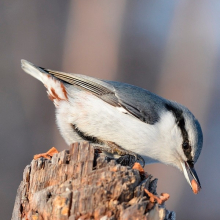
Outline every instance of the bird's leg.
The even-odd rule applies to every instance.
[[[114,154],[115,152],[110,148],[104,147],[99,145],[95,145],[93,146],[94,148],[97,153],[105,152],[110,154]]]
[[[145,164],[145,163],[144,159],[139,155],[134,153],[134,152],[127,150],[124,149],[119,146],[113,142],[107,141],[106,140],[106,145],[110,147],[108,148],[107,148],[99,146],[95,147],[95,149],[107,152],[108,153],[114,154],[116,153],[121,156],[121,157],[117,159],[117,162],[123,165],[128,165],[132,167],[133,166],[135,162],[139,160],[142,164],[143,168]]]
[[[133,167],[133,165],[135,162],[136,161],[134,156],[132,155],[125,154],[125,155],[120,156],[117,160],[116,158],[117,163],[118,163],[124,166],[128,166]],[[98,145],[94,146],[95,152],[95,153],[99,153],[98,154],[102,152],[108,153],[112,155],[116,154],[117,153],[118,155],[118,152],[114,151],[114,149],[113,148],[109,148],[108,146],[108,148],[100,146],[96,146]],[[110,159],[109,156],[110,155],[107,155],[107,159]]]
[[[133,167],[133,166],[136,161],[134,156],[133,155],[129,155],[128,154],[120,156],[116,161],[118,161],[116,162],[122,165],[127,166]]]

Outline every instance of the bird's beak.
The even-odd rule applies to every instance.
[[[187,162],[181,162],[181,163],[183,170],[184,175],[187,181],[191,187],[192,189],[192,185],[190,181],[189,176],[187,171],[189,171],[192,176],[199,186],[201,189],[201,185],[198,177],[193,165],[192,165]]]

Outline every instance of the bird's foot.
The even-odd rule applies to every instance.
[[[135,156],[126,154],[127,155],[124,155],[120,157],[116,160],[116,162],[124,166],[128,166],[133,167],[134,163],[135,165],[136,159],[135,161]]]
[[[113,142],[107,142],[108,146],[115,152],[119,155],[122,156],[122,158],[120,157],[118,160],[122,162],[118,162],[123,165],[122,163],[125,162],[123,163],[129,162],[129,166],[133,167],[134,163],[137,162],[141,163],[142,167],[146,166],[145,165],[145,162],[143,158],[139,155],[131,151],[127,150],[124,149],[119,146]]]
[[[126,166],[128,166],[133,167],[136,162],[141,164],[142,168],[143,167],[145,166],[145,162],[143,158],[139,155],[135,154],[136,155],[132,154],[133,155],[129,154],[125,154],[127,155],[124,155],[120,157],[116,160],[119,164]]]
[[[121,157],[116,160],[119,164],[127,166],[133,167],[133,166],[135,162],[139,162],[142,166],[143,167],[145,166],[145,162],[143,158],[139,155],[131,151],[127,150],[124,149],[119,146],[113,142],[106,142],[106,143],[109,148],[104,147],[100,146],[94,146],[96,152],[99,151],[103,151],[115,155],[113,154],[117,154],[121,156]]]

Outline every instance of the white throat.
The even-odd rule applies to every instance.
[[[153,132],[151,132],[152,137],[147,137],[145,138],[146,142],[146,145],[138,152],[142,155],[144,155],[152,158],[156,160],[156,162],[160,162],[173,165],[174,164],[178,164],[179,166],[179,162],[181,159],[181,152],[178,152],[178,146],[181,146],[182,140],[181,132],[180,131],[176,123],[175,118],[171,112],[167,111],[162,114],[161,117],[160,121],[155,124],[152,126],[148,125],[149,129],[153,130]]]

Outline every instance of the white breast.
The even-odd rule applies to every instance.
[[[164,147],[160,145],[167,145],[166,140],[167,131],[171,129],[174,126],[175,122],[171,113],[167,112],[163,117],[164,123],[158,122],[154,125],[150,125],[141,121],[134,117],[123,113],[122,111],[108,104],[102,100],[86,91],[83,91],[71,86],[70,88],[67,88],[68,98],[69,102],[60,102],[60,106],[57,110],[57,123],[64,138],[67,142],[69,144],[80,139],[73,131],[71,124],[75,124],[82,131],[90,136],[96,137],[101,140],[111,141],[114,142],[125,149],[129,150],[146,157],[150,157],[161,161],[159,151]]]

